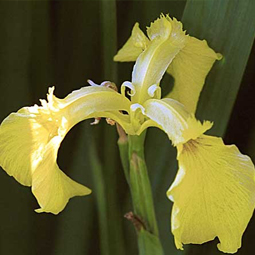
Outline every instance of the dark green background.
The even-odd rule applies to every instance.
[[[226,144],[235,143],[244,154],[249,154],[255,162],[255,95],[254,72],[255,64],[253,43],[255,28],[254,14],[255,5],[253,0],[236,1],[232,0],[194,1],[107,1],[0,1],[0,120],[2,121],[8,114],[22,107],[37,104],[39,98],[45,98],[49,86],[56,85],[55,94],[60,98],[65,96],[73,90],[85,86],[88,78],[100,83],[105,80],[113,80],[119,85],[126,80],[131,80],[132,63],[117,64],[112,62],[113,55],[129,36],[134,23],[138,21],[143,30],[163,12],[182,20],[188,33],[202,39],[206,39],[213,48],[224,55],[224,59],[216,64],[209,75],[199,103],[197,117],[215,121],[215,125],[211,132],[215,135],[224,135]],[[115,128],[108,126],[103,120],[96,128],[89,125],[92,120],[88,120],[74,127],[63,142],[59,152],[58,162],[61,168],[74,179],[91,188],[93,192],[90,196],[71,199],[65,210],[57,216],[49,214],[36,214],[33,210],[39,207],[29,188],[20,185],[3,171],[0,171],[0,254],[41,255],[45,254],[78,255],[86,254],[119,255],[137,254],[135,231],[131,223],[124,219],[123,215],[132,209],[128,189],[120,163],[117,145],[117,136]],[[148,133],[146,144],[146,154],[152,185],[161,237],[166,255],[181,254],[185,255],[220,254],[216,247],[217,240],[203,245],[185,245],[185,251],[177,251],[173,243],[173,238],[170,232],[170,217],[171,203],[164,194],[172,181],[177,169],[175,158],[175,152],[165,134],[159,130],[151,129]],[[243,246],[237,254],[248,255],[254,254],[255,220],[251,220],[243,238]],[[165,75],[162,85],[165,94],[170,88],[171,79]]]

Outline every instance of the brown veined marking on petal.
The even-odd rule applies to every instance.
[[[115,83],[108,81],[104,81],[106,82],[102,82],[100,86],[103,86],[111,89],[117,92],[118,92],[118,89]]]
[[[107,125],[108,124],[112,126],[113,126],[117,123],[115,121],[110,118],[106,118]]]
[[[212,147],[212,144],[206,143],[204,143],[204,139],[203,135],[196,139],[192,139],[183,145],[183,150],[187,150],[185,151],[188,152],[189,155],[192,155],[192,157],[196,156],[198,161],[199,159],[203,160],[203,156],[198,153],[197,154],[197,149],[208,149],[206,148],[201,148],[201,143],[202,143],[204,147]],[[210,205],[209,207],[207,201],[211,201],[211,194],[207,192],[207,196],[209,196],[209,198],[207,197],[205,197],[205,192],[201,193],[203,194],[204,205],[206,209],[207,210],[205,210],[208,216],[207,216],[208,218],[212,217],[213,219],[213,215],[210,209]],[[200,180],[199,179],[198,184],[200,184],[204,187],[206,186],[203,181],[204,180]],[[214,220],[212,220],[214,231],[216,228],[214,222]],[[215,231],[214,237],[212,240],[216,237],[217,237],[217,233]],[[192,200],[191,199],[189,203],[191,203]],[[210,173],[213,175],[214,175],[214,173]],[[206,174],[205,172],[204,174]]]

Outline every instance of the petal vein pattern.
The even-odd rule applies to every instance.
[[[129,116],[121,113],[122,110],[129,112],[130,104],[129,100],[116,92],[108,88],[99,87],[85,87],[73,92],[63,99],[56,98],[53,94],[53,88],[49,88],[48,101],[41,100],[42,106],[25,107],[21,109],[16,113],[10,114],[2,123],[0,127],[0,164],[7,173],[23,185],[32,186],[32,191],[36,198],[41,208],[37,212],[50,212],[56,214],[63,210],[69,199],[74,196],[86,195],[92,192],[84,186],[75,182],[65,175],[59,168],[57,164],[57,155],[60,144],[69,130],[76,124],[84,119],[96,117],[108,117],[118,122],[128,132],[132,132],[131,124],[129,122]]]
[[[182,244],[200,244],[212,240],[217,236],[221,242],[218,245],[219,250],[228,253],[235,253],[241,246],[241,241],[242,235],[252,215],[255,204],[255,172],[254,167],[249,157],[241,154],[235,145],[225,146],[222,140],[223,139],[205,135],[203,135],[195,140],[191,140],[185,144],[177,147],[178,153],[179,169],[175,181],[168,190],[167,195],[174,203],[172,211],[172,231],[175,237],[175,241],[177,248],[182,249]]]

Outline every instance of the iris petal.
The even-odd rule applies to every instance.
[[[195,112],[200,93],[202,90],[206,77],[213,65],[216,60],[219,60],[223,57],[219,54],[217,54],[210,48],[205,40],[199,40],[193,37],[189,36],[186,42],[184,47],[175,58],[169,67],[168,66],[167,72],[173,76],[175,80],[174,87],[172,91],[167,97],[172,98],[180,102],[185,105],[186,109],[191,112]]]
[[[182,249],[182,244],[200,244],[218,237],[220,242],[218,245],[219,250],[228,253],[235,253],[241,246],[241,237],[252,215],[255,205],[255,174],[254,167],[249,157],[241,154],[235,145],[228,146],[224,145],[222,139],[210,136],[203,135],[195,140],[191,140],[187,143],[178,147],[178,153],[179,169],[176,178],[167,193],[168,197],[174,202],[172,213],[172,231],[174,235],[177,248]]]
[[[63,209],[70,198],[77,195],[85,195],[90,193],[89,189],[73,181],[60,170],[57,165],[57,155],[60,144],[69,130],[77,123],[85,119],[95,117],[108,117],[118,122],[127,131],[132,132],[131,125],[129,122],[129,117],[119,112],[123,110],[129,113],[130,101],[120,94],[108,88],[99,87],[86,87],[73,92],[63,99],[59,99],[54,96],[52,87],[49,91],[48,101],[41,100],[42,106],[25,107],[21,109],[16,113],[10,114],[3,122],[0,127],[0,164],[7,173],[12,176],[20,183],[27,186],[32,186],[32,191],[41,207],[37,212],[51,212],[55,214],[59,213]]]
[[[149,40],[139,27],[139,25],[140,24],[136,23],[133,28],[131,36],[121,49],[118,52],[114,57],[114,61],[124,62],[135,61],[136,61],[137,58],[143,51],[147,46],[149,44]]]
[[[58,149],[60,145],[62,140],[62,136],[56,136],[51,139],[49,143],[44,147],[43,152],[42,159],[36,167],[32,174],[32,191],[36,198],[41,208],[36,210],[38,212],[50,212],[56,214],[63,210],[67,203],[69,199],[75,196],[81,196],[90,194],[91,190],[84,186],[76,182],[71,179],[64,173],[60,170],[56,162]]]
[[[143,104],[145,111],[144,109],[144,113],[150,120],[146,126],[146,122],[142,127],[143,129],[149,126],[154,126],[159,128],[166,132],[169,138],[174,145],[184,143],[191,139],[195,139],[206,131],[212,127],[212,123],[207,121],[202,124],[197,120],[195,118],[193,114],[189,114],[186,110],[184,106],[175,100],[171,99],[164,99],[162,100],[152,99],[147,101]],[[140,130],[141,133],[144,130]]]
[[[168,73],[172,75],[175,79],[175,84],[172,92],[167,95],[168,98],[172,98],[184,104],[187,110],[194,113],[196,109],[199,96],[204,84],[206,77],[215,61],[222,58],[221,54],[215,52],[210,48],[205,40],[200,40],[188,35],[184,36],[181,22],[179,22],[174,18],[172,19],[168,16],[161,15],[161,17],[151,24],[147,31],[148,36],[150,40],[148,40],[141,30],[138,30],[138,24],[135,25],[132,32],[132,35],[127,42],[114,58],[115,61],[137,61],[136,65],[133,71],[132,83],[137,87],[145,86],[147,88],[154,84],[159,83],[166,68]],[[137,93],[135,101],[141,103],[147,95],[145,91]],[[168,59],[169,52],[172,54],[170,59]],[[168,43],[162,44],[166,39]],[[143,93],[143,96],[139,96],[139,93]],[[157,53],[160,49],[161,54]]]
[[[140,54],[137,60],[133,69],[132,78],[132,83],[136,88],[137,93],[132,98],[132,102],[142,103],[151,97],[147,93],[149,87],[154,84],[158,84],[162,78],[166,70],[171,62],[179,51],[184,47],[187,37],[182,29],[182,24],[174,19],[173,21],[167,16],[162,15],[161,17],[151,24],[147,31],[148,34],[151,40],[151,42],[144,52]]]

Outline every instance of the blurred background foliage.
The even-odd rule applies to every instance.
[[[2,120],[11,112],[16,111],[23,106],[37,104],[39,98],[45,98],[49,86],[56,86],[55,94],[62,98],[72,91],[86,85],[88,77],[98,83],[105,80],[113,80],[119,85],[126,80],[130,80],[133,63],[113,64],[112,57],[128,38],[135,22],[139,22],[143,30],[162,13],[167,13],[183,22],[188,33],[201,39],[206,39],[211,47],[224,55],[224,59],[215,64],[208,77],[199,103],[197,115],[200,119],[208,119],[215,122],[211,134],[224,136],[227,144],[235,143],[244,154],[249,154],[255,162],[255,90],[254,77],[255,64],[253,43],[255,28],[255,2],[251,0],[239,0],[137,1],[36,1],[0,1],[0,89],[0,119]],[[62,170],[74,179],[91,188],[93,192],[90,196],[71,199],[66,209],[57,216],[49,214],[37,214],[32,210],[39,207],[29,189],[18,184],[3,171],[0,172],[0,254],[17,254],[25,255],[44,254],[65,255],[70,254],[117,255],[138,254],[135,232],[131,223],[124,219],[123,215],[132,209],[128,187],[125,180],[118,153],[116,128],[108,126],[103,120],[98,126],[90,126],[91,119],[83,122],[72,129],[64,140],[59,152],[58,162]],[[177,171],[176,153],[164,133],[155,129],[149,129],[146,144],[146,155],[153,191],[161,238],[166,254],[184,255],[221,254],[216,248],[217,240],[201,245],[186,245],[184,251],[176,251],[170,229],[170,213],[172,205],[165,194]],[[254,253],[255,219],[252,219],[243,237],[243,245],[237,254],[249,255]],[[174,80],[166,74],[162,81],[163,93],[169,91]]]

